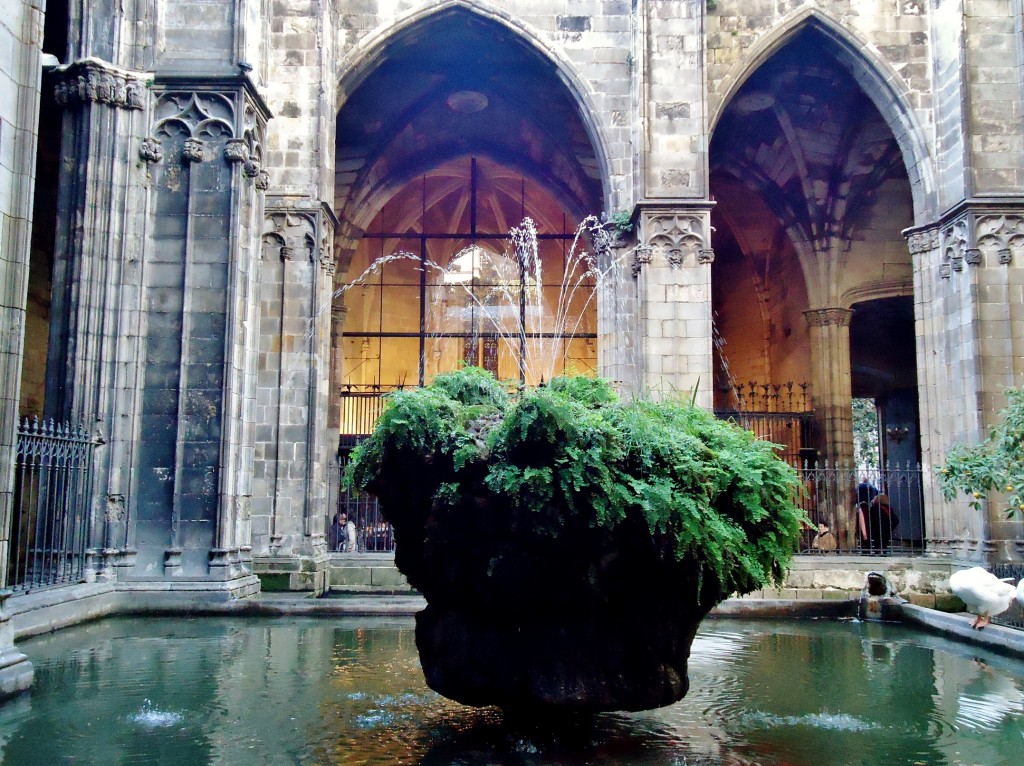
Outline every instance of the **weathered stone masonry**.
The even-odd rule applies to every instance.
[[[0,176],[3,408],[0,427],[0,544],[9,540],[14,426],[19,411],[39,103],[54,98],[62,109],[59,178],[43,178],[57,194],[45,411],[55,418],[85,421],[99,440],[89,577],[121,586],[204,589],[215,597],[245,595],[264,583],[322,590],[327,559],[323,535],[336,491],[337,387],[344,374],[345,302],[336,296],[366,224],[424,165],[477,154],[548,180],[563,200],[629,219],[633,225],[602,257],[635,252],[599,306],[599,367],[627,391],[696,391],[702,405],[714,403],[713,300],[756,340],[736,336],[729,348],[736,369],[807,371],[825,458],[845,458],[852,453],[849,408],[859,370],[850,362],[850,324],[872,299],[905,299],[913,302],[922,461],[928,478],[952,443],[981,437],[1003,402],[1003,387],[1024,383],[1024,288],[1019,265],[1024,215],[1024,138],[1020,58],[1024,15],[1020,0],[743,1],[663,0],[445,0],[155,0],[149,3],[47,3],[51,19],[63,18],[67,36],[42,87],[43,10],[31,1],[8,0],[0,17],[0,84]],[[462,73],[484,97],[520,98],[523,112],[543,102],[568,125],[543,125],[543,115],[494,127],[495,141],[445,108],[447,72],[410,84],[437,107],[387,126],[371,119],[403,94],[373,91],[376,75],[426,52],[445,63],[445,44],[479,39],[536,75],[532,92],[504,93],[496,74]],[[996,497],[983,513],[941,501],[927,477],[926,523],[928,552],[973,560],[1021,558],[1022,523],[1003,521]],[[827,104],[853,90],[860,95],[853,114]],[[731,136],[735,145],[712,150],[714,136]],[[417,171],[390,162],[414,158]]]

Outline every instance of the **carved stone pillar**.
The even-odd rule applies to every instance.
[[[24,342],[29,275],[36,151],[38,146],[36,122],[39,111],[39,93],[40,51],[37,43],[43,32],[42,14],[25,4],[11,7],[13,18],[5,19],[6,29],[27,31],[24,39],[5,37],[5,42],[11,47],[8,60],[25,62],[24,82],[13,81],[9,94],[0,104],[0,125],[17,151],[0,164],[0,218],[3,222],[0,237],[0,325],[0,380],[3,384],[0,394],[0,587],[6,586],[15,482],[15,452],[19,417],[21,376],[24,359]]]
[[[710,205],[706,202],[690,205],[642,207],[640,226],[641,243],[636,250],[633,272],[636,279],[642,389],[660,396],[683,394],[689,397],[695,390],[697,403],[704,408],[712,407],[712,320],[710,282],[713,253],[710,247]]]
[[[814,309],[804,312],[810,331],[812,374],[812,390],[814,394],[814,409],[820,432],[824,457],[830,461],[851,466],[853,458],[851,367],[849,331],[853,310],[834,307]]]
[[[37,145],[36,121],[39,114],[40,41],[43,35],[43,14],[38,4],[18,3],[5,6],[3,27],[0,31],[0,45],[4,45],[4,97],[0,102],[0,122],[4,147],[13,147],[0,164],[0,345],[0,529],[0,699],[22,692],[32,686],[33,665],[15,645],[5,603],[11,592],[6,589],[15,484],[15,448],[17,440],[20,383],[23,361],[33,208],[33,194]]]
[[[591,241],[603,278],[598,281],[597,306],[598,350],[598,375],[614,382],[619,392],[625,394],[639,392],[641,388],[639,349],[641,338],[638,326],[637,293],[634,288],[636,258],[635,225],[627,233],[607,224],[590,232]]]
[[[957,443],[975,444],[984,439],[1005,403],[1005,388],[1024,384],[1024,210],[1019,206],[977,203],[956,209],[938,223],[908,231],[908,242],[914,263],[916,321],[918,329],[918,360],[927,544],[929,552],[986,562],[1024,559],[1024,522],[1005,519],[1005,497],[995,493],[984,500],[982,511],[971,509],[962,495],[950,503],[943,500],[933,479],[935,467],[941,466],[950,447]]]
[[[89,545],[97,562],[127,548],[125,514],[108,513],[111,506],[123,505],[131,480],[130,456],[136,439],[132,420],[138,372],[140,287],[146,202],[146,171],[160,149],[143,142],[150,103],[146,73],[127,71],[92,57],[54,70],[54,98],[64,109],[57,212],[45,403],[47,417],[85,424],[101,441],[95,459]]]
[[[159,78],[149,87],[148,134],[135,148],[134,179],[144,190],[144,245],[129,255],[133,268],[118,287],[131,312],[121,332],[134,339],[138,347],[117,368],[124,371],[114,412],[133,437],[121,460],[134,468],[130,481],[117,488],[127,507],[125,547],[138,551],[134,566],[122,567],[118,578],[209,579],[211,588],[241,596],[258,588],[258,580],[246,571],[243,552],[247,549],[254,446],[259,237],[263,220],[262,169],[263,140],[269,112],[245,76],[234,75],[222,78]]]
[[[335,264],[331,240],[336,222],[329,208],[304,200],[273,196],[268,201],[264,223],[259,302],[260,336],[256,455],[253,519],[254,568],[262,574],[288,574],[291,589],[322,591],[325,585],[326,527],[330,513],[328,488],[337,448],[337,431],[328,427],[332,308]]]
[[[804,312],[808,324],[811,355],[811,377],[814,413],[822,457],[829,462],[845,466],[853,466],[852,389],[849,328],[853,312],[849,309],[835,307],[814,309]],[[851,547],[856,536],[855,517],[843,496],[832,497],[833,507],[821,510],[826,511],[826,522],[834,526],[841,541]]]

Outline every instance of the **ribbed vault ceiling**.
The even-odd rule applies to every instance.
[[[828,54],[825,39],[813,30],[805,30],[752,75],[728,105],[713,135],[710,157],[712,188],[739,184],[762,199],[798,248],[806,248],[804,252],[825,252],[855,234],[858,225],[863,222],[883,182],[907,176],[897,141],[873,104],[847,70]],[[716,195],[724,218],[741,217],[749,204],[742,194]]]
[[[456,158],[472,155],[487,157],[543,184],[571,214],[579,216],[602,211],[600,167],[575,103],[552,63],[503,26],[460,9],[435,16],[394,38],[375,63],[375,69],[356,88],[338,113],[336,199],[340,217],[364,228],[384,202],[409,181]]]

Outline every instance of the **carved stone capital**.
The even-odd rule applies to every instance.
[[[969,223],[965,216],[954,221],[943,228],[941,236],[942,263],[949,265],[952,271],[959,272],[963,270],[963,265],[971,238]]]
[[[646,245],[640,245],[634,250],[634,254],[632,268],[632,274],[635,278],[639,274],[643,265],[651,264],[653,257],[653,248]]]
[[[106,510],[105,515],[107,520],[111,522],[118,522],[123,521],[126,515],[125,504],[125,498],[123,494],[108,494],[106,500]]]
[[[224,149],[224,156],[226,161],[233,164],[247,162],[249,159],[249,149],[244,139],[229,139],[226,143]]]
[[[810,327],[821,327],[832,326],[849,327],[852,318],[853,310],[844,308],[834,307],[808,310],[803,312],[807,322]]]
[[[297,260],[317,265],[333,279],[335,261],[330,239],[333,225],[322,204],[311,204],[272,196],[266,204],[263,232],[264,258],[276,254],[284,261]]]
[[[698,263],[703,264],[710,264],[714,262],[715,256],[714,250],[711,248],[702,248],[698,253]]]
[[[270,182],[269,172],[262,170],[256,175],[254,182],[255,188],[262,191],[266,191],[269,188]]]
[[[182,152],[182,158],[184,162],[195,163],[200,163],[206,160],[205,149],[205,145],[202,140],[194,138],[189,138],[184,141]]]
[[[908,247],[911,255],[916,255],[928,252],[937,248],[939,241],[939,229],[932,229],[930,230],[920,231],[910,234],[907,239],[908,243]]]
[[[989,263],[1007,265],[1013,262],[1014,254],[1024,257],[1024,215],[1003,213],[1005,214],[989,214],[977,216],[975,223],[975,235],[976,247],[990,257]]]
[[[695,253],[699,260],[701,252],[711,246],[707,239],[703,216],[686,213],[657,213],[643,219],[644,235],[645,243],[663,253],[669,265],[681,265],[686,254]]]
[[[106,62],[89,58],[55,69],[54,98],[58,105],[70,108],[91,104],[102,104],[125,109],[143,109],[145,100],[145,74],[126,71]]]
[[[163,150],[161,142],[157,139],[152,137],[147,137],[141,143],[139,149],[139,156],[144,162],[151,163],[158,163],[162,161],[163,157]]]

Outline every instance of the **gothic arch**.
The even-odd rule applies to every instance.
[[[724,80],[716,108],[709,123],[709,136],[713,134],[721,117],[741,88],[752,75],[799,32],[809,28],[818,32],[831,43],[830,52],[849,72],[875,106],[891,130],[903,156],[912,191],[915,223],[919,224],[932,220],[937,212],[937,196],[934,161],[920,125],[909,104],[909,93],[901,76],[886,61],[871,53],[869,45],[822,10],[815,8],[804,8],[788,16],[749,49],[751,54],[736,65]]]
[[[387,49],[424,23],[449,15],[462,14],[494,23],[506,29],[540,58],[552,64],[558,80],[564,87],[575,105],[599,166],[601,193],[606,208],[612,199],[608,145],[603,126],[594,118],[598,112],[586,81],[579,76],[573,64],[558,51],[545,43],[537,33],[507,13],[481,0],[442,0],[442,2],[429,2],[399,18],[381,26],[377,31],[365,37],[340,60],[337,72],[337,97],[335,108],[339,112],[349,97],[379,66]]]

